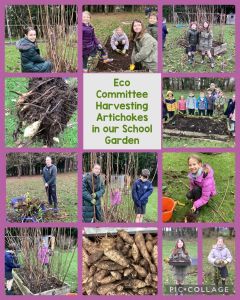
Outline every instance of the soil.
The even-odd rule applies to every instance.
[[[94,72],[130,72],[129,68],[131,63],[131,56],[133,49],[133,44],[130,40],[129,43],[129,50],[128,50],[126,55],[123,55],[116,52],[112,50],[110,43],[111,37],[109,37],[106,43],[105,48],[106,49],[108,53],[108,57],[113,59],[114,60],[110,63],[105,63],[100,59],[95,69],[94,68]],[[137,66],[136,71],[137,71],[141,68]],[[143,71],[145,70],[140,70]]]
[[[189,131],[194,133],[195,132],[206,134],[228,135],[228,130],[226,122],[226,120],[222,118],[221,119],[217,118],[205,117],[194,117],[181,115],[177,114],[167,123],[163,123],[163,127],[167,129],[175,129],[183,131]]]
[[[13,134],[14,141],[16,142],[17,146],[24,146],[31,141],[38,140],[43,142],[43,145],[50,146],[54,145],[54,140],[66,127],[71,117],[77,108],[77,88],[66,83],[64,79],[60,78],[34,78],[29,80],[28,92],[20,95],[16,105],[18,125]],[[22,135],[25,128],[40,120],[40,125],[30,136],[27,141],[23,139]]]
[[[38,281],[37,283],[29,277],[29,275],[24,268],[18,270],[17,273],[19,275],[23,282],[26,287],[34,294],[40,293],[46,291],[56,288],[60,288],[63,285],[61,281],[60,281],[54,277],[42,278],[39,283]]]

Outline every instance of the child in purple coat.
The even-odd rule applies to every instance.
[[[203,164],[201,158],[197,155],[191,155],[188,159],[188,164],[190,172],[188,175],[190,182],[190,190],[186,196],[188,199],[193,201],[192,211],[196,214],[200,213],[199,212],[201,207],[207,204],[211,197],[216,196],[216,190],[214,176],[214,172],[212,168],[207,164]]]
[[[83,68],[84,72],[88,72],[88,59],[90,56],[93,57],[97,55],[97,52],[100,52],[104,63],[112,62],[114,60],[108,58],[108,55],[103,47],[97,38],[94,31],[94,27],[90,24],[91,17],[90,13],[88,11],[84,11],[82,14],[82,31],[83,29],[82,36],[82,46],[83,64]]]

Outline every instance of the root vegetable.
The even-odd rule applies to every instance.
[[[110,292],[115,290],[117,286],[121,284],[122,283],[112,283],[110,284],[105,284],[97,288],[97,293],[100,295],[105,295]]]
[[[146,286],[146,283],[144,281],[137,279],[132,279],[125,281],[123,284],[125,288],[127,288],[134,289],[132,288],[138,289],[142,288]]]
[[[120,251],[122,250],[124,246],[124,242],[120,236],[117,236],[116,244],[116,248],[119,252]]]
[[[87,263],[83,262],[82,267],[82,280],[83,284],[87,282],[88,278],[89,270]]]
[[[122,276],[120,272],[116,271],[112,271],[110,272],[113,277],[117,280],[121,280]]]
[[[126,277],[130,275],[133,271],[133,269],[132,268],[128,268],[124,270],[124,277]]]
[[[137,272],[141,277],[146,277],[147,275],[147,274],[146,270],[142,267],[138,265],[132,264],[132,265]]]
[[[152,277],[153,281],[158,282],[158,275],[156,274],[152,274]]]
[[[137,232],[135,235],[135,242],[139,250],[143,257],[144,258],[149,262],[151,262],[151,258],[146,247],[146,246],[143,234],[141,232]]]
[[[130,244],[125,244],[121,252],[122,252],[123,255],[127,255],[131,246]]]
[[[91,265],[93,264],[100,259],[103,255],[103,251],[99,250],[95,252],[90,255],[88,259],[89,264]]]
[[[147,241],[146,243],[146,247],[149,253],[151,254],[151,253],[153,249],[153,245],[151,241]]]
[[[97,282],[101,284],[107,284],[115,282],[117,279],[111,275],[108,276],[98,281]]]
[[[106,276],[109,272],[106,270],[101,270],[97,272],[94,276],[94,280],[97,282],[101,281],[105,276],[106,278]]]
[[[151,273],[148,273],[148,274],[145,279],[145,283],[149,286],[150,285],[152,281],[152,277]]]
[[[139,264],[147,270],[149,267],[149,265],[148,261],[144,258],[140,260]]]
[[[84,236],[83,235],[83,239],[82,241],[83,247],[88,253],[92,254],[92,253],[96,252],[96,244],[94,243]]]
[[[115,250],[106,250],[105,252],[104,250],[104,255],[108,257],[111,260],[115,262],[124,267],[128,267],[129,266],[129,262],[128,261],[119,251]]]
[[[114,249],[116,245],[115,239],[107,237],[103,237],[105,238],[102,238],[100,242],[100,246],[103,251],[106,250]]]
[[[97,268],[105,270],[112,271],[124,269],[124,267],[112,261],[99,261],[101,262],[97,262],[95,265]]]
[[[97,267],[93,265],[92,265],[89,270],[89,275],[87,276],[91,277],[96,273],[97,269]]]
[[[129,233],[124,230],[119,230],[118,233],[119,236],[126,242],[132,245],[134,242],[134,241],[133,237],[129,235]]]
[[[149,233],[147,233],[146,236],[146,241],[152,241],[153,239],[152,235]]]
[[[134,260],[134,262],[138,262],[140,257],[140,255],[137,245],[134,243],[133,242],[132,249],[132,256]]]
[[[158,264],[158,248],[156,244],[153,248],[152,252],[152,256],[154,263],[157,268]]]
[[[157,294],[157,290],[155,288],[149,287],[142,287],[144,288],[140,288],[138,291],[138,294],[141,295],[155,295]]]
[[[83,248],[82,251],[83,262],[87,264],[88,265],[90,265],[89,260],[89,256],[86,250]]]

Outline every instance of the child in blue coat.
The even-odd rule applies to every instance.
[[[14,294],[12,290],[13,280],[13,276],[12,272],[14,268],[20,268],[20,264],[18,263],[17,258],[15,254],[16,249],[16,245],[15,244],[11,244],[8,246],[8,250],[5,251],[5,271],[6,289],[6,295],[12,295]]]
[[[141,174],[140,178],[135,181],[132,188],[132,197],[134,202],[134,206],[136,217],[135,223],[142,223],[144,214],[145,214],[146,210],[146,204],[147,206],[149,196],[151,195],[153,191],[153,187],[151,182],[148,179],[150,175],[150,171],[147,169],[143,169],[141,173]]]
[[[204,92],[200,92],[200,94],[198,98],[197,99],[197,103],[198,115],[200,116],[203,115],[204,117],[207,109],[207,99]]]

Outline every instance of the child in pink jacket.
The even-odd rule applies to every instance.
[[[47,272],[49,270],[50,254],[51,254],[49,248],[47,247],[49,246],[45,244],[44,240],[40,240],[40,244],[38,250],[38,260],[41,265],[45,268],[46,268]]]
[[[178,102],[178,108],[179,112],[183,113],[181,114],[186,114],[186,100],[183,95],[181,95]]]
[[[188,175],[190,182],[190,190],[186,196],[188,199],[193,201],[192,211],[196,214],[200,213],[199,212],[201,207],[207,204],[211,197],[216,196],[216,189],[214,177],[214,172],[212,168],[207,164],[203,164],[201,158],[197,155],[191,155],[188,159],[188,164],[190,172]]]

